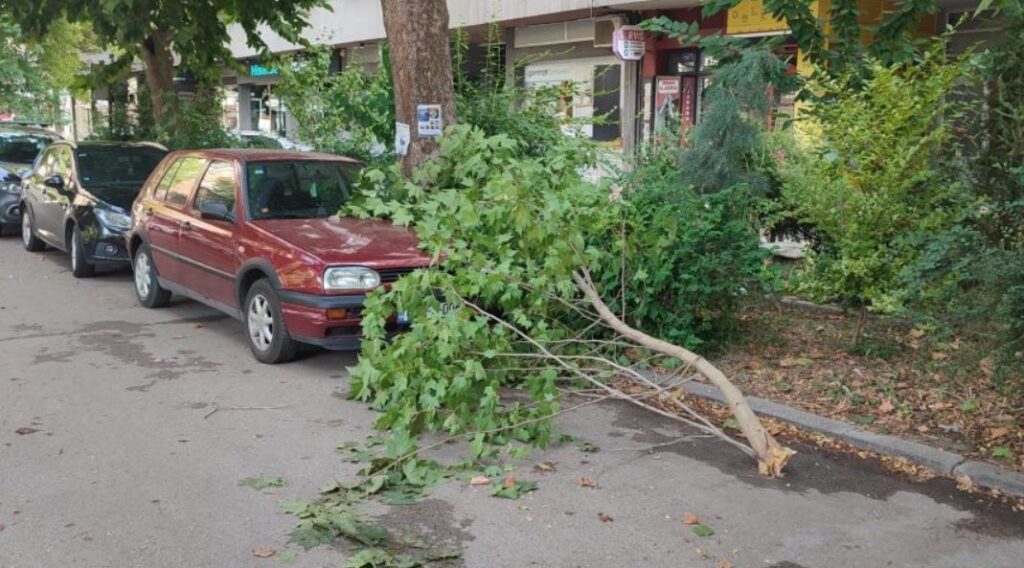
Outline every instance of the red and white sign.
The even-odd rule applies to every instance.
[[[627,61],[637,61],[642,59],[646,50],[645,31],[637,26],[621,26],[613,32],[613,52],[619,59]]]

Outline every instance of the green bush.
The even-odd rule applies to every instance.
[[[613,297],[623,293],[627,321],[639,328],[692,350],[710,341],[709,347],[719,346],[732,335],[739,300],[751,286],[760,287],[766,253],[761,249],[753,215],[754,203],[746,186],[738,185],[702,195],[687,184],[678,166],[680,151],[669,148],[654,148],[648,150],[622,180],[624,205],[621,240],[613,248],[623,250],[624,272],[620,263],[601,273],[603,283]]]
[[[917,256],[916,237],[942,232],[955,224],[971,201],[953,168],[956,147],[948,120],[955,111],[946,97],[967,72],[965,60],[949,60],[938,46],[914,65],[886,67],[875,63],[863,89],[853,78],[821,79],[811,88],[826,95],[813,106],[808,130],[820,132],[820,141],[807,152],[786,157],[781,170],[785,203],[801,220],[812,225],[822,240],[821,249],[811,257],[800,278],[801,290],[818,299],[838,300],[847,305],[868,306],[877,311],[890,312],[900,309],[900,274]]]

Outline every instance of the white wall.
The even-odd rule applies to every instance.
[[[452,27],[475,26],[497,21],[507,21],[573,11],[606,8],[638,9],[693,6],[699,4],[699,0],[448,0],[449,18]],[[305,38],[316,43],[337,44],[353,44],[381,39],[385,36],[380,5],[380,0],[329,0],[333,11],[318,9],[312,11],[309,18],[311,26],[302,34]],[[236,58],[251,57],[257,53],[247,46],[245,35],[240,26],[231,26],[230,48]],[[284,40],[268,29],[263,29],[260,34],[273,52],[296,50],[297,46]]]

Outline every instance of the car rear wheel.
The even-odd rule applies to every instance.
[[[31,211],[27,208],[23,210],[22,219],[22,236],[24,248],[30,252],[38,252],[45,249],[45,243],[35,235],[34,218]]]
[[[258,361],[268,364],[282,363],[294,359],[298,352],[299,344],[291,338],[285,326],[279,300],[274,290],[267,280],[258,280],[250,289],[245,300],[245,317],[247,336],[251,350]]]
[[[72,274],[77,278],[88,278],[95,275],[95,266],[88,261],[85,252],[80,232],[76,225],[69,230],[69,247],[70,266]]]
[[[171,297],[171,292],[163,288],[159,284],[158,276],[149,247],[142,243],[136,252],[133,264],[134,286],[139,303],[148,308],[159,308],[164,307],[168,304]]]

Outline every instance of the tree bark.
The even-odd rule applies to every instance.
[[[718,369],[702,357],[686,349],[653,337],[633,328],[618,318],[605,303],[594,286],[588,274],[576,272],[572,275],[577,286],[597,312],[603,322],[616,332],[637,344],[652,350],[678,359],[690,365],[715,386],[724,396],[745,437],[757,456],[759,472],[763,475],[778,477],[794,451],[779,444],[763,426],[747,402],[741,391]]]
[[[435,137],[420,135],[418,130],[417,105],[440,105],[442,123],[447,126],[455,122],[453,73],[449,40],[449,17],[446,0],[381,0],[385,29],[389,45],[389,53],[395,98],[396,121],[410,125],[411,140],[406,155],[400,158],[407,176],[415,168],[436,154],[440,148]]]
[[[174,58],[169,34],[161,30],[154,30],[144,41],[142,45],[142,55],[145,66],[145,75],[150,97],[154,122],[158,125],[162,125],[170,112],[170,103],[174,95]]]

